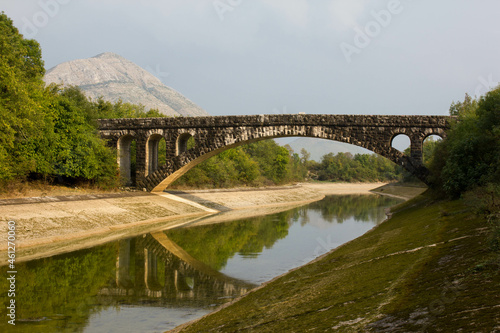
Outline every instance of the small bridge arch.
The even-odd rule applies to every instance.
[[[113,119],[100,120],[100,135],[113,146],[118,147],[124,136],[134,133],[137,143],[136,178],[137,186],[152,191],[162,191],[170,184],[194,166],[223,151],[244,144],[266,139],[295,136],[311,137],[338,141],[356,145],[372,151],[400,165],[423,181],[427,181],[428,171],[422,164],[422,148],[424,139],[432,134],[444,138],[449,127],[451,118],[447,116],[392,116],[370,115],[309,115],[299,114],[295,115],[218,116],[213,117]],[[150,157],[154,155],[147,143],[162,137],[166,140],[166,163],[159,168]],[[401,134],[407,135],[411,142],[410,156],[405,155],[391,146],[393,138]],[[187,149],[187,141],[192,136],[196,142],[195,148]]]
[[[132,131],[124,131],[116,135],[118,136],[116,145],[117,151],[117,162],[119,167],[120,173],[120,177],[122,178],[122,182],[126,185],[132,185],[134,177],[132,175],[132,167],[131,169],[132,155],[131,150],[132,144],[136,138],[136,134]]]

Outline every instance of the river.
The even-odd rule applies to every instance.
[[[92,248],[17,264],[16,299],[16,327],[11,327],[5,318],[0,322],[0,332],[162,332],[211,312],[218,306],[248,292],[253,288],[311,260],[363,234],[385,219],[384,210],[401,200],[375,195],[332,196],[305,206],[276,214],[224,223],[204,225],[193,225],[121,240]],[[0,298],[4,310],[9,300],[3,292]],[[8,290],[7,280],[3,279],[0,283],[2,290]],[[1,276],[6,276],[7,267],[0,267]]]

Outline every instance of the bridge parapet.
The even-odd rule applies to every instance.
[[[309,115],[295,114],[288,115],[260,115],[240,116],[184,117],[146,118],[137,118],[99,119],[99,127],[101,131],[109,131],[137,129],[144,130],[158,128],[172,129],[177,128],[201,128],[216,127],[261,126],[297,125],[314,126],[322,125],[329,126],[340,126],[344,127],[353,126],[382,126],[421,127],[442,128],[448,126],[449,120],[453,117],[445,116],[422,116],[418,115],[408,116],[380,115],[331,115],[313,114]]]

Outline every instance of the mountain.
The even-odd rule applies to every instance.
[[[114,53],[103,53],[92,58],[69,61],[58,65],[47,71],[44,79],[47,84],[53,83],[79,86],[91,99],[96,99],[102,96],[106,101],[115,102],[121,100],[128,103],[145,105],[146,110],[155,108],[165,115],[174,116],[208,116],[208,113],[178,92],[162,83],[159,79],[132,62]]]
[[[373,154],[373,152],[361,147],[345,143],[329,140],[304,137],[302,138],[297,138],[290,142],[283,141],[283,139],[278,139],[277,142],[281,145],[288,144],[292,148],[294,152],[299,154],[302,148],[306,149],[311,155],[309,160],[314,160],[320,162],[323,155],[330,153],[336,154],[340,152],[349,152],[354,155],[357,154]]]

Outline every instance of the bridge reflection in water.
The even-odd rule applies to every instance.
[[[192,305],[205,306],[213,304],[215,299],[229,299],[243,295],[256,285],[224,275],[192,257],[162,232],[156,232],[139,237],[120,241],[116,265],[116,279],[113,284],[101,289],[98,296],[102,303],[114,304],[118,301],[130,304],[147,303],[151,305],[163,306],[168,305],[175,301],[176,305]]]

